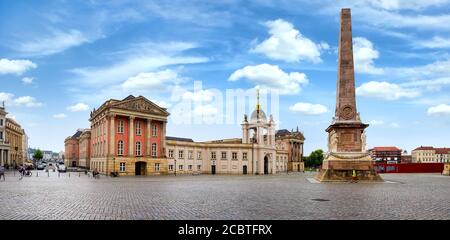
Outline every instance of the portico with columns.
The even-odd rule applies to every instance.
[[[131,95],[122,100],[118,100],[112,99],[107,101],[98,109],[92,110],[90,119],[93,132],[92,137],[92,148],[94,152],[92,156],[90,170],[96,169],[100,172],[108,175],[112,172],[116,172],[120,175],[145,175],[158,174],[167,172],[167,162],[165,159],[164,147],[165,141],[165,131],[167,120],[169,114],[165,109],[158,106],[142,96],[136,97]],[[98,127],[100,131],[95,131]],[[94,153],[100,149],[100,152]],[[94,134],[101,134],[98,136]]]

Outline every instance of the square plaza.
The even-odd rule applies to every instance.
[[[53,172],[47,173],[40,171],[39,176],[25,177],[21,180],[11,172],[6,173],[6,181],[0,183],[0,219],[70,219],[74,220],[123,219],[139,220],[166,219],[172,220],[203,219],[230,219],[234,220],[259,219],[411,219],[450,219],[450,178],[437,174],[382,174],[384,183],[318,183],[313,180],[315,173],[291,173],[287,174],[234,176],[226,175],[194,175],[131,177],[114,178],[102,176],[98,180],[81,173],[61,173]]]

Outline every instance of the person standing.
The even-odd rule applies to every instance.
[[[352,176],[352,183],[356,183],[357,181],[357,176],[356,171],[357,170],[353,169]]]
[[[0,165],[0,181],[3,176],[3,181],[6,181],[5,176],[5,168],[4,167]]]

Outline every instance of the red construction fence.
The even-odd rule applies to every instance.
[[[381,163],[377,163],[373,165],[375,169],[378,173],[442,173],[444,168],[444,163],[407,163],[393,164]]]

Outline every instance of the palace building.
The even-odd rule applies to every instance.
[[[28,144],[28,138],[25,133],[25,130],[21,126],[21,125],[11,118],[6,117],[7,113],[5,110],[4,102],[0,109],[0,165],[13,167],[25,164],[27,162],[28,158],[25,150]]]
[[[268,118],[260,106],[258,93],[258,103],[249,118],[245,115],[241,124],[242,130],[242,138],[224,139],[201,142],[195,142],[191,139],[166,136],[166,125],[169,114],[166,109],[159,106],[142,96],[136,97],[131,95],[122,100],[111,99],[92,111],[90,119],[91,128],[66,139],[78,141],[79,155],[78,163],[82,167],[86,167],[92,170],[96,169],[103,174],[109,174],[116,171],[119,175],[187,174],[273,174],[278,172],[297,171],[304,171],[303,157],[303,145],[305,138],[300,131],[275,130],[276,125],[271,114]]]

